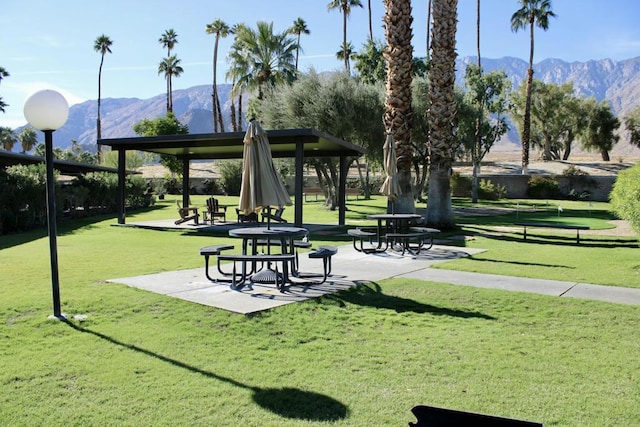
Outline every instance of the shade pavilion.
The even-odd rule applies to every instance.
[[[98,144],[110,147],[118,152],[118,224],[125,224],[125,162],[127,149],[175,156],[183,161],[183,206],[188,206],[189,182],[189,166],[191,160],[212,159],[241,159],[243,155],[243,139],[246,132],[227,132],[221,133],[177,135],[104,139],[98,140]],[[340,166],[338,195],[339,215],[339,225],[345,225],[346,181],[350,159],[360,157],[366,150],[361,147],[314,129],[285,129],[281,130],[267,130],[272,156],[276,158],[295,158],[294,213],[294,222],[296,226],[303,226],[303,178],[305,157],[338,157]]]

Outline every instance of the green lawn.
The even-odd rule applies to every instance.
[[[0,425],[19,425],[184,425],[339,426],[404,425],[413,420],[409,409],[419,403],[540,421],[550,426],[640,425],[639,350],[640,307],[465,287],[411,280],[385,280],[314,301],[284,306],[251,318],[119,285],[104,283],[105,279],[202,266],[197,249],[225,236],[116,227],[112,216],[60,224],[58,243],[63,312],[86,315],[86,320],[72,319],[67,323],[46,319],[51,312],[48,241],[45,230],[0,237],[2,276],[0,284],[0,339]],[[464,244],[490,249],[472,259],[445,263],[441,267],[550,278],[579,277],[586,282],[616,285],[607,276],[639,288],[638,240],[601,237],[576,245],[572,238],[538,238],[543,241],[522,242],[518,232],[492,233],[509,219],[494,217],[482,219],[457,219],[462,227],[452,234],[473,234],[475,239]],[[383,210],[384,199],[349,201],[348,224],[366,223],[365,214]],[[175,217],[175,201],[168,200],[155,209],[129,215],[127,221]],[[337,223],[337,212],[322,211],[320,203],[306,203],[305,221]],[[574,221],[588,221],[593,228],[607,228],[607,204],[597,204],[591,214],[576,216]],[[339,240],[339,236],[317,235],[312,241]],[[563,214],[574,214],[571,202],[563,202]]]

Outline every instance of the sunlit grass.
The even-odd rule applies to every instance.
[[[63,312],[70,316],[70,324],[46,319],[51,312],[48,240],[44,230],[0,237],[1,280],[0,285],[0,425],[49,425],[63,421],[71,425],[183,425],[345,426],[404,425],[413,420],[409,409],[419,403],[532,420],[558,426],[639,425],[638,389],[640,307],[395,279],[370,284],[318,300],[284,306],[251,318],[120,285],[104,283],[106,279],[203,266],[198,248],[227,239],[224,235],[114,227],[113,216],[61,223],[59,227],[59,260]],[[503,217],[456,219],[461,227],[450,234],[474,236],[464,244],[489,250],[472,258],[443,264],[443,268],[475,269],[498,274],[517,274],[541,278],[574,277],[589,283],[611,284],[607,276],[637,287],[639,282],[628,270],[638,263],[637,239],[589,238],[578,246],[570,234],[565,239],[559,234],[523,242],[518,231],[496,231],[509,222]],[[367,223],[366,214],[384,210],[385,199],[349,200],[348,224]],[[175,200],[167,200],[152,210],[128,213],[127,221],[176,218]],[[337,212],[325,211],[320,202],[305,203],[305,222],[337,224]],[[592,228],[606,228],[609,217],[605,204],[594,206]],[[341,239],[337,235],[312,234],[313,243]],[[86,320],[73,320],[75,314],[87,315]],[[572,214],[571,203],[561,213]],[[220,201],[233,206],[238,199]],[[196,196],[193,203],[205,206]]]

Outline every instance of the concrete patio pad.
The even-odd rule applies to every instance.
[[[278,291],[273,284],[253,284],[253,290],[244,287],[238,290],[232,290],[228,283],[213,283],[204,276],[204,267],[193,269],[158,273],[140,276],[110,279],[106,282],[125,284],[129,286],[205,305],[243,314],[249,314],[296,302],[302,301],[341,291],[364,282],[377,281],[387,278],[406,274],[419,269],[424,269],[435,263],[454,259],[483,251],[482,250],[436,245],[428,251],[423,251],[418,256],[402,255],[390,251],[382,254],[368,255],[355,251],[350,244],[338,247],[338,253],[333,258],[332,274],[324,284],[314,284],[309,282],[320,280],[322,272],[322,261],[317,259],[309,259],[304,252],[300,254],[300,271],[306,274],[303,280],[294,279],[297,283],[291,285],[283,292]],[[220,277],[214,265],[210,272],[215,277]]]

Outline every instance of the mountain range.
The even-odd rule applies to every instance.
[[[558,59],[546,59],[534,65],[534,77],[547,83],[562,84],[571,80],[578,95],[609,101],[615,114],[620,118],[640,104],[640,57],[617,61],[608,59],[569,63]],[[134,124],[144,119],[151,119],[162,116],[166,111],[166,93],[148,99],[126,98],[102,98],[102,134],[104,138],[130,137],[135,135],[132,129]],[[173,91],[174,112],[181,122],[188,125],[191,133],[209,133],[213,130],[211,85],[207,84]],[[95,151],[97,100],[91,100],[71,106],[68,120],[64,127],[57,131],[55,141],[57,147],[64,149],[70,146],[73,138],[87,150]],[[528,66],[526,61],[511,57],[497,59],[482,59],[484,71],[503,69],[515,87],[524,81]],[[231,131],[230,121],[229,84],[218,85],[218,91],[223,107],[223,115],[226,119],[225,130]],[[456,64],[456,82],[463,82],[466,64],[477,62],[476,57],[458,57]],[[516,132],[512,131],[502,143],[515,149],[520,146]],[[628,144],[624,136],[616,148],[618,153],[627,154],[637,149]]]

